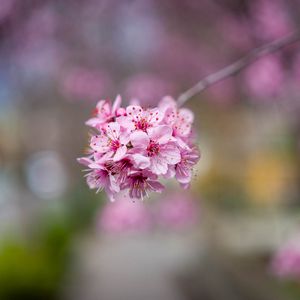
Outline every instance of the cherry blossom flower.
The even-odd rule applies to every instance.
[[[102,128],[100,135],[93,136],[91,139],[91,148],[96,151],[100,153],[106,153],[106,157],[113,157],[113,161],[117,161],[121,159],[126,155],[127,149],[126,145],[129,141],[129,136],[125,134],[121,134],[120,125],[116,122],[112,122],[105,125],[105,128]]]
[[[192,169],[199,159],[199,153],[194,143],[191,129],[193,120],[193,114],[190,110],[182,108],[178,109],[175,101],[170,97],[165,97],[157,107],[145,109],[137,105],[130,105],[126,108],[121,108],[121,99],[119,95],[112,106],[108,100],[102,100],[97,104],[95,117],[89,120],[87,124],[93,127],[96,132],[90,136],[88,156],[79,158],[78,162],[86,166],[89,171],[86,175],[89,187],[99,190],[105,190],[112,201],[116,194],[122,191],[128,191],[129,198],[136,199],[142,199],[151,192],[161,193],[164,187],[160,182],[159,176],[166,178],[176,178],[184,188],[188,187],[192,177]]]
[[[102,163],[98,163],[92,160],[92,159],[88,157],[78,158],[78,162],[88,167],[90,172],[85,175],[87,179],[87,183],[90,189],[97,189],[97,192],[104,190],[108,196],[111,201],[115,201],[114,195],[120,191],[120,188],[115,177],[113,173],[108,170]]]
[[[172,127],[173,131],[173,135],[179,137],[187,137],[190,135],[193,121],[194,119],[193,113],[188,109],[184,108],[178,109],[177,106],[176,102],[170,97],[164,97],[160,103],[159,107],[164,111],[165,117],[165,122]]]
[[[99,101],[93,113],[94,113],[95,116],[87,121],[86,125],[100,129],[108,122],[114,121],[114,118],[118,115],[122,115],[120,114],[124,113],[120,107],[121,101],[121,97],[118,95],[115,100],[113,104],[113,106],[111,106],[110,102],[106,100],[103,100]]]
[[[200,155],[198,149],[194,148],[192,149],[185,149],[181,151],[181,159],[179,163],[175,166],[176,173],[175,177],[182,186],[182,187],[187,188],[189,187],[189,184],[192,178],[192,168],[198,161],[200,157]]]
[[[145,110],[139,106],[137,105],[131,105],[126,108],[126,117],[120,118],[119,119],[120,124],[124,127],[127,128],[128,131],[133,132],[134,130],[138,130],[147,131],[147,129],[151,127],[156,126],[161,122],[163,118],[163,114],[160,112],[158,108],[151,109]]]
[[[139,199],[145,197],[143,196],[148,196],[148,192],[155,191],[159,193],[163,192],[164,186],[156,180],[159,178],[155,175],[148,171],[140,171],[142,172],[137,172],[132,174],[128,177],[126,181],[123,185],[123,188],[129,188],[129,194],[131,198],[134,198]]]
[[[180,162],[180,152],[178,148],[174,142],[172,135],[172,129],[168,126],[164,125],[160,125],[154,128],[150,128],[146,133],[142,131],[136,131],[132,133],[130,137],[132,145],[136,148],[140,150],[149,160],[149,168],[153,173],[158,175],[162,174],[166,174],[168,169],[168,165],[174,165]]]
[[[111,201],[114,201],[114,194],[119,192],[120,190],[119,186],[117,184],[115,177],[106,170],[104,169],[99,168],[94,170],[86,175],[87,179],[87,183],[90,189],[91,188],[92,189],[97,188],[97,192],[103,190],[105,190],[106,194],[107,194]]]

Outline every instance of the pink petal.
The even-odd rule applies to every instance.
[[[101,121],[97,118],[92,118],[85,122],[86,125],[91,127],[95,127],[100,124],[101,124]]]
[[[171,178],[175,177],[176,172],[175,170],[175,166],[173,165],[169,165],[168,168],[168,170],[166,174],[164,174],[164,178],[170,179]]]
[[[161,126],[153,127],[149,128],[148,131],[149,136],[151,139],[152,140],[157,142],[160,144],[164,144],[170,141],[172,137],[172,129],[170,126],[164,125],[159,125]]]
[[[142,169],[148,168],[150,164],[150,160],[149,158],[144,156],[140,154],[133,154],[132,156],[135,166],[136,167]]]
[[[148,180],[148,182],[147,182],[153,191],[155,191],[159,193],[160,193],[164,190],[164,186],[160,183],[158,181],[154,181]]]
[[[107,124],[106,129],[106,133],[109,138],[113,140],[117,140],[119,138],[120,132],[120,125],[116,122],[111,122]]]
[[[160,151],[160,155],[164,158],[167,163],[171,165],[174,165],[180,162],[181,161],[181,157],[180,152],[178,148],[172,145],[165,145]]]
[[[130,140],[130,136],[129,135],[127,132],[122,132],[120,135],[119,140],[122,145],[126,145],[128,144]]]
[[[187,168],[181,167],[180,164],[179,164],[176,169],[176,176],[175,176],[177,180],[181,183],[186,184],[190,182],[192,178],[192,170]]]
[[[102,153],[104,153],[108,151],[109,149],[108,144],[108,140],[106,136],[100,135],[102,136],[94,136],[92,137],[90,142],[90,146],[93,150],[98,151]]]
[[[131,121],[133,120],[127,116],[121,116],[116,119],[116,120],[120,125],[123,128],[121,129],[125,129],[128,132],[132,132],[135,128],[135,123]]]
[[[99,187],[96,182],[95,178],[92,176],[88,176],[87,179],[87,185],[88,185],[90,189],[98,188]]]
[[[194,120],[194,116],[193,112],[190,109],[182,108],[179,111],[179,118],[181,119],[183,118],[186,124],[187,123],[192,123]]]
[[[129,105],[126,109],[127,116],[132,117],[139,115],[143,112],[143,110],[140,106],[136,105]]]
[[[124,116],[126,114],[126,110],[123,108],[121,107],[117,109],[115,113],[115,114],[117,117],[120,116]]]
[[[108,197],[111,202],[115,202],[115,193],[114,193],[110,191],[106,191]]]
[[[92,163],[94,162],[90,159],[86,157],[80,157],[82,158],[77,158],[77,161],[81,164],[87,166],[88,166]]]
[[[162,174],[166,174],[168,170],[168,166],[164,159],[161,157],[157,155],[158,156],[153,156],[150,161],[151,161],[151,165],[150,168],[154,174],[158,175]]]
[[[114,156],[113,161],[118,161],[125,157],[127,151],[127,147],[126,146],[122,146],[118,148]]]
[[[103,169],[103,166],[100,164],[96,162],[91,162],[93,163],[89,164],[89,168],[94,169]]]
[[[120,188],[117,182],[117,181],[114,176],[111,175],[109,176],[110,190],[114,192],[119,192],[120,190]]]
[[[191,149],[180,137],[176,137],[176,140],[179,147],[186,150],[191,150]]]
[[[101,100],[97,103],[96,107],[100,115],[109,115],[111,110],[111,106],[109,102],[106,100]]]
[[[130,135],[130,139],[133,146],[142,149],[146,149],[150,141],[150,140],[148,136],[145,132],[139,130],[134,132]]]
[[[159,105],[159,109],[164,112],[169,109],[176,110],[177,106],[176,102],[175,101],[172,97],[168,96],[166,96],[160,101]]]
[[[148,110],[146,114],[149,122],[154,126],[156,126],[160,124],[164,117],[164,113],[157,108],[149,110]]]
[[[122,100],[120,95],[117,95],[117,96],[113,104],[112,109],[112,114],[115,115],[116,111],[120,108],[121,102]]]
[[[184,189],[186,190],[187,189],[190,187],[190,183],[185,183],[187,184],[180,183],[180,186]]]

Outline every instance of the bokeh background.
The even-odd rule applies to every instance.
[[[300,1],[284,0],[164,0],[119,1],[111,0],[0,0],[0,299],[141,300],[173,300],[196,299],[213,300],[300,299],[300,70],[300,44],[292,45],[275,54],[264,57],[233,78],[229,78],[190,100],[187,105],[194,113],[202,157],[195,170],[191,190],[183,191],[174,182],[167,182],[167,189],[160,197],[152,196],[140,203],[121,200],[113,204],[108,202],[104,194],[88,190],[80,166],[76,161],[87,145],[88,129],[84,124],[99,99],[113,99],[120,93],[125,104],[135,97],[145,106],[155,106],[164,94],[176,97],[203,77],[227,65],[254,48],[297,30],[300,25]]]

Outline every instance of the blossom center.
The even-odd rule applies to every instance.
[[[119,141],[117,140],[110,140],[109,143],[110,149],[114,151],[116,151],[120,146],[121,145]]]
[[[145,132],[150,126],[149,122],[144,118],[139,119],[141,120],[135,122],[135,126],[137,130],[141,130]]]
[[[148,157],[149,156],[151,157],[157,155],[159,152],[160,148],[159,144],[151,140],[147,148]]]
[[[147,178],[142,175],[136,175],[138,176],[134,176],[133,180],[132,187],[134,190],[139,191],[141,192],[145,190],[145,185]]]
[[[118,174],[122,172],[127,170],[132,167],[132,162],[131,164],[130,160],[125,158],[125,159],[122,160],[117,162],[111,161],[107,161],[105,164],[106,169],[113,175]]]

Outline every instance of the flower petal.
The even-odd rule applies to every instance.
[[[119,147],[115,153],[114,158],[113,156],[113,161],[118,161],[125,157],[127,150],[127,148],[124,144],[124,146]]]
[[[162,184],[157,181],[148,180],[147,182],[150,188],[154,191],[160,193],[164,190],[164,186]]]
[[[87,157],[80,157],[82,158],[77,158],[77,160],[79,163],[83,165],[88,166],[92,163],[93,163],[93,161]]]
[[[136,168],[144,169],[149,167],[150,165],[150,160],[149,158],[137,153],[138,154],[133,154],[132,157],[134,164]]]
[[[134,132],[130,135],[130,139],[133,146],[142,149],[146,149],[150,141],[150,140],[148,136],[145,132],[139,130]]]
[[[175,166],[173,165],[169,165],[168,168],[168,170],[166,174],[164,174],[164,178],[171,179],[169,178],[174,178],[176,173],[175,168]]]
[[[151,158],[150,162],[151,162],[150,168],[154,174],[158,175],[162,174],[166,174],[168,170],[168,166],[166,162],[161,156],[157,155],[152,157]]]
[[[120,188],[115,177],[111,175],[109,175],[109,185],[110,183],[109,189],[113,192],[119,192],[120,190]]]
[[[192,123],[194,120],[194,116],[193,112],[190,109],[182,108],[179,111],[179,115],[177,116],[181,119],[184,119],[184,123]]]
[[[127,116],[130,117],[135,117],[139,115],[143,112],[143,110],[140,106],[136,105],[129,105],[126,109]]]
[[[156,126],[160,124],[163,119],[164,115],[164,113],[157,108],[156,108],[146,111],[146,115],[149,123],[150,123],[154,126]]]
[[[175,176],[177,180],[181,183],[186,184],[190,182],[192,178],[192,170],[184,167],[180,166],[180,164],[179,164],[176,169],[176,174]]]
[[[168,164],[173,165],[174,165],[180,162],[181,161],[181,157],[179,149],[175,146],[168,144],[170,145],[163,145],[165,146],[160,149],[160,154],[165,160]]]
[[[86,125],[91,127],[95,127],[100,124],[103,123],[97,118],[92,118],[88,120],[85,122]]]
[[[121,116],[116,119],[116,122],[118,122],[122,128],[123,131],[123,129],[130,133],[131,132],[133,132],[135,128],[135,124],[132,120],[132,118],[130,118],[127,116]]]
[[[122,100],[120,95],[117,95],[117,96],[113,104],[112,109],[112,114],[115,115],[116,111],[120,108],[121,102]]]
[[[172,137],[172,129],[170,126],[164,125],[158,125],[160,126],[148,128],[148,132],[149,136],[151,139],[152,140],[159,143],[160,144],[164,144],[168,142],[169,142]]]
[[[111,122],[107,124],[106,129],[106,133],[109,138],[113,140],[117,140],[119,138],[120,134],[120,124],[119,124],[116,122]]]
[[[92,149],[101,153],[105,153],[109,150],[108,143],[108,139],[107,137],[103,135],[98,135],[100,136],[92,136],[90,141],[90,145],[91,149]]]

